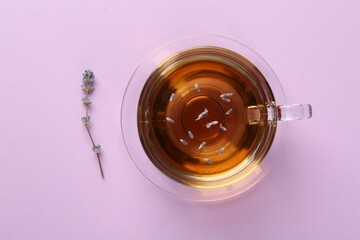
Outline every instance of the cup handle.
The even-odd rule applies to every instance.
[[[276,106],[276,111],[277,115],[276,118],[278,121],[291,121],[295,120],[308,119],[312,117],[312,106],[309,104],[292,104],[290,105],[280,105]]]
[[[282,105],[278,105],[274,102],[266,105],[260,105],[248,106],[247,111],[247,116],[248,124],[252,125],[263,124],[267,123],[274,124],[279,121],[291,121],[296,120],[307,119],[312,117],[312,108],[310,104],[300,104]]]

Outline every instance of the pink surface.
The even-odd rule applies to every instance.
[[[360,157],[359,148],[360,126],[357,121],[360,116],[359,104],[360,70],[360,1],[327,1],[182,1],[26,1],[2,0],[0,4],[0,145],[2,149],[0,160],[0,240],[27,239],[87,239],[360,239]],[[235,199],[209,204],[189,202],[169,197],[146,180],[133,164],[125,149],[120,130],[120,106],[126,83],[137,66],[153,49],[168,41],[181,36],[196,33],[213,33],[236,38],[258,51],[274,69],[283,85],[289,103],[308,102],[313,104],[314,116],[311,120],[290,123],[285,144],[278,163],[267,177],[250,191]],[[80,101],[82,94],[80,88],[81,74],[86,67],[92,69],[98,77],[92,110],[94,138],[103,146],[103,164],[106,180],[101,180],[96,158],[89,148],[90,143],[80,119],[84,111]]]

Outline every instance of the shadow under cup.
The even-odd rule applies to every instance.
[[[148,78],[142,90],[138,104],[137,125],[142,146],[149,159],[160,171],[171,179],[190,187],[201,188],[216,188],[233,184],[253,172],[264,158],[270,147],[275,135],[277,122],[269,118],[268,106],[275,106],[275,99],[271,89],[266,79],[253,63],[239,54],[224,48],[211,46],[201,46],[187,49],[176,53],[161,62]]]

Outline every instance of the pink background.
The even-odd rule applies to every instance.
[[[94,1],[85,0],[33,1],[1,0],[0,5],[0,143],[1,148],[0,167],[0,240],[24,239],[28,240],[99,239],[349,239],[360,239],[360,143],[360,107],[360,2],[356,0],[292,1],[120,1],[116,0]],[[250,46],[263,56],[274,69],[282,83],[289,103],[313,103],[314,117],[309,121],[290,122],[284,147],[277,165],[263,181],[244,195],[230,200],[209,204],[184,201],[168,196],[147,181],[133,164],[125,149],[120,130],[120,107],[126,83],[137,66],[151,51],[166,42],[181,36],[200,33],[213,33],[235,38]],[[103,146],[103,164],[106,180],[102,182],[95,156],[90,149],[90,142],[80,120],[85,110],[80,101],[82,94],[80,89],[81,75],[85,68],[93,69],[97,77],[92,113],[94,138]]]

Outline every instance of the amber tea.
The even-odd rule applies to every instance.
[[[266,80],[255,65],[242,56],[229,50],[217,47],[204,46],[185,50],[175,54],[161,63],[149,77],[143,89],[139,100],[138,111],[138,129],[142,145],[149,158],[156,167],[172,179],[185,184],[197,187],[211,187],[213,183],[221,181],[225,183],[227,179],[236,175],[241,179],[244,169],[254,169],[263,158],[270,147],[275,134],[276,124],[268,124],[266,106],[275,101],[273,94]]]

